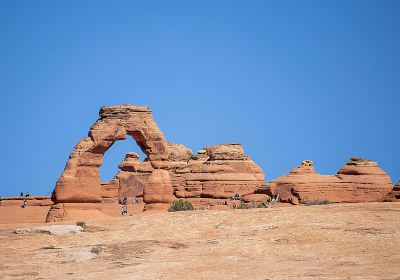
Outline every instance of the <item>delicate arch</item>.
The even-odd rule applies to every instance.
[[[70,156],[63,173],[58,180],[53,195],[52,200],[56,203],[72,203],[89,202],[98,203],[102,201],[101,193],[99,168],[102,164],[103,156],[110,147],[118,140],[125,140],[129,134],[134,139],[143,152],[147,155],[150,162],[157,162],[166,160],[168,154],[166,141],[164,136],[152,117],[150,109],[144,107],[128,105],[122,105],[120,106],[112,106],[102,107],[100,111],[100,117],[91,128],[87,136],[78,142]]]

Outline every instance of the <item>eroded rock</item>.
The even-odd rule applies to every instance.
[[[385,196],[391,188],[391,182],[390,178],[383,170],[379,168],[376,162],[359,158],[350,158],[349,162],[340,169],[336,175],[321,175],[315,171],[312,161],[303,161],[301,166],[295,168],[288,174],[271,181],[267,185],[274,194],[279,194],[282,202],[288,202],[293,204],[297,204],[297,202],[304,203],[311,200],[328,200],[331,202],[362,202],[383,201]]]

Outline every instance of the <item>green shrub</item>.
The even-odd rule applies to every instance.
[[[268,208],[267,204],[263,202],[259,202],[256,204],[256,208]]]
[[[311,205],[326,205],[330,203],[329,200],[323,199],[317,199],[313,200],[307,200],[303,203],[308,206]]]
[[[82,227],[84,230],[86,227],[86,223],[83,221],[78,221],[77,220],[76,225]]]
[[[171,205],[171,206],[168,210],[169,212],[184,211],[191,211],[195,209],[190,201],[179,200],[175,200]]]
[[[250,204],[245,203],[241,201],[239,205],[236,209],[248,209],[252,208]]]
[[[261,208],[268,208],[268,207],[267,203],[261,202],[256,202],[246,203],[242,201],[237,207],[236,209],[244,209]]]

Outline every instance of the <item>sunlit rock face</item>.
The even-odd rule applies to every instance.
[[[400,201],[400,179],[388,193],[385,198],[385,201],[390,202],[395,202]]]
[[[165,137],[153,119],[149,108],[129,105],[101,107],[99,119],[92,125],[87,136],[78,142],[71,153],[64,170],[57,182],[52,197],[52,205],[47,217],[47,221],[60,221],[74,218],[101,215],[102,206],[119,203],[126,198],[130,201],[137,201],[142,204],[144,210],[166,210],[174,199],[183,199],[192,201],[195,207],[229,208],[228,201],[234,196],[242,197],[245,202],[261,202],[279,193],[281,201],[294,204],[305,203],[310,200],[324,199],[333,202],[359,202],[393,200],[398,199],[399,185],[392,189],[391,181],[388,175],[380,168],[376,162],[359,158],[353,158],[340,169],[336,175],[322,175],[316,172],[312,161],[306,160],[291,172],[268,183],[264,182],[265,176],[263,170],[246,155],[241,144],[233,143],[207,146],[193,154],[191,150],[183,145],[165,141]],[[116,141],[125,139],[130,136],[147,156],[143,163],[135,152],[128,153],[119,165],[120,170],[111,181],[101,183],[99,171],[105,153]]]
[[[181,144],[167,143],[163,134],[153,119],[150,108],[128,105],[102,107],[100,111],[100,117],[90,129],[88,135],[77,143],[70,156],[63,173],[57,181],[52,197],[53,204],[48,214],[47,221],[57,221],[68,219],[68,209],[98,211],[100,203],[118,203],[125,197],[129,199],[137,198],[147,204],[145,209],[165,209],[175,198],[201,199],[195,202],[203,203],[208,199],[226,199],[237,193],[244,195],[249,194],[262,185],[264,178],[264,173],[249,157],[245,155],[241,144],[225,144],[206,147],[193,156],[191,150]],[[116,141],[125,139],[130,135],[147,157],[142,163],[136,153],[128,153],[119,166],[121,171],[109,182],[100,182],[99,168],[102,163],[103,156]],[[216,204],[220,201],[207,201],[208,204]]]
[[[267,185],[272,193],[279,194],[283,202],[288,202],[293,204],[302,203],[312,200],[327,200],[330,202],[362,202],[383,201],[386,195],[392,187],[391,179],[383,170],[379,168],[377,162],[360,158],[350,158],[350,160],[338,171],[336,175],[321,175],[315,171],[313,163],[309,160],[303,161],[301,165],[295,168],[288,174],[271,181]]]

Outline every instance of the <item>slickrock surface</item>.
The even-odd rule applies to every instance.
[[[116,218],[104,221],[88,222],[86,231],[78,234],[69,233],[58,236],[38,233],[16,234],[11,233],[19,225],[0,225],[0,279],[139,279],[143,280],[152,279],[253,279],[257,280],[278,279],[400,279],[400,203],[358,203],[354,204],[334,204],[323,206],[304,206],[280,208],[222,211],[198,211],[174,213],[146,214]]]
[[[83,232],[83,228],[81,226],[73,225],[48,225],[44,226],[35,227],[27,228],[18,228],[14,229],[13,233],[16,234],[21,234],[38,233],[42,233],[56,235],[60,235],[70,233],[79,233]]]
[[[23,204],[23,200],[26,199],[26,202],[27,206],[50,206],[52,203],[50,196],[31,196],[27,197],[2,197],[0,198],[1,202],[1,206],[20,206]]]
[[[3,204],[0,208],[0,224],[6,224],[29,223],[42,223],[46,220],[46,216],[51,206],[39,206],[23,208],[19,205],[15,205],[3,206]]]
[[[344,165],[335,176],[327,175],[321,175],[314,170],[313,163],[309,160],[303,161],[301,166],[294,169],[287,175],[282,176],[274,180],[267,184],[273,193],[280,195],[282,202],[289,202],[293,204],[302,203],[312,200],[328,200],[331,202],[356,202],[383,201],[386,195],[392,188],[391,179],[383,170],[379,168],[376,162],[359,158],[351,158],[349,162]]]

